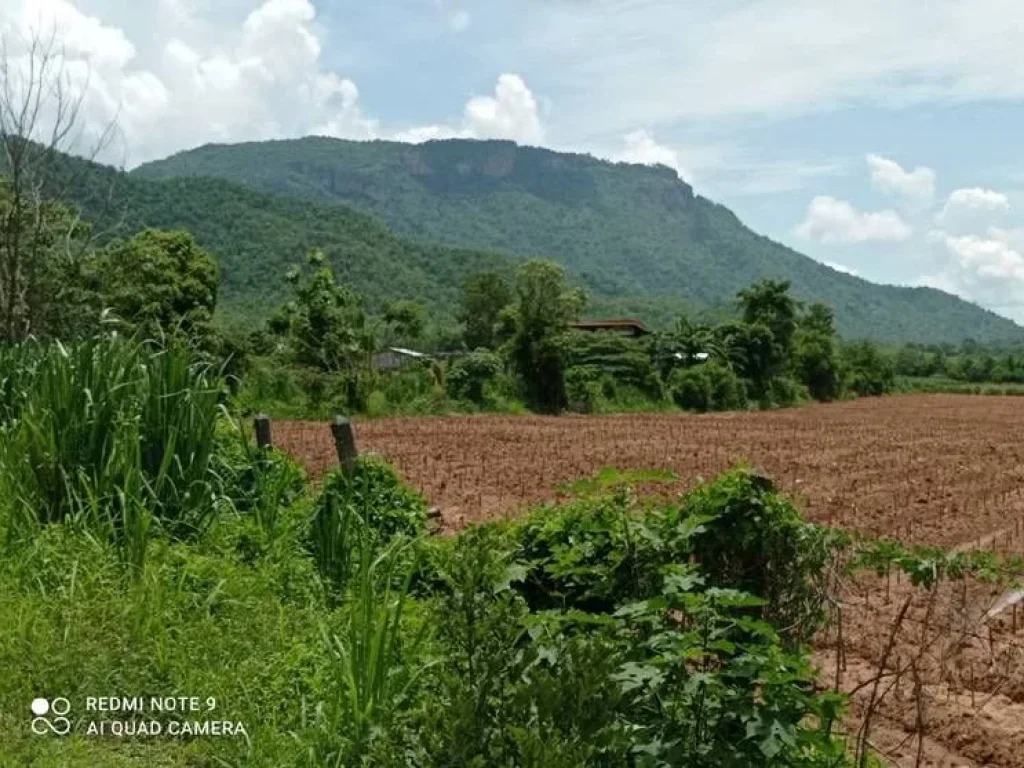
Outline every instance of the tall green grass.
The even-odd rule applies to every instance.
[[[321,756],[325,765],[348,766],[366,758],[374,739],[388,731],[396,714],[408,703],[412,692],[423,673],[434,665],[420,653],[426,627],[422,624],[417,632],[410,634],[404,625],[404,613],[413,601],[410,594],[417,561],[409,557],[413,542],[399,538],[379,552],[364,546],[358,553],[344,604],[340,632],[325,634],[326,644],[331,660],[327,686],[334,694],[323,709],[319,725]]]
[[[219,504],[215,459],[220,390],[208,369],[194,363],[186,350],[177,348],[156,349],[117,338],[99,338],[74,345],[29,343],[2,351],[0,358],[0,505],[7,505],[9,535],[32,535],[40,526],[65,521],[83,525],[90,533],[117,541],[132,561],[139,561],[154,527],[175,538],[188,538],[207,528]]]
[[[336,471],[328,475],[316,504],[310,527],[310,549],[315,558],[321,574],[332,587],[336,595],[341,594],[358,568],[362,552],[382,549],[396,537],[416,538],[425,532],[427,508],[424,498],[405,486],[390,466],[374,458],[360,457],[352,472]]]

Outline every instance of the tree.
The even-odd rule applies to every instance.
[[[763,324],[772,332],[773,342],[777,349],[775,356],[778,361],[783,361],[788,357],[797,325],[797,304],[789,294],[790,283],[786,281],[764,280],[738,292],[738,298],[743,314],[743,321],[750,325]]]
[[[445,378],[445,385],[450,395],[455,398],[468,400],[478,404],[483,404],[486,385],[493,380],[501,371],[502,366],[500,357],[493,352],[480,348],[456,360],[452,365]]]
[[[208,332],[217,299],[219,275],[215,260],[200,247],[189,232],[148,229],[126,241],[113,244],[100,253],[96,258],[95,278],[103,306],[138,332],[149,337],[182,333],[188,337],[203,336]]]
[[[820,401],[831,401],[840,395],[842,388],[842,374],[835,343],[834,317],[831,309],[819,302],[810,305],[799,321],[793,342],[792,367],[797,379],[806,386],[812,397]]]
[[[788,293],[790,285],[788,281],[764,280],[740,291],[737,295],[742,312],[743,323],[751,328],[765,329],[768,333],[769,343],[764,345],[763,331],[759,330],[753,333],[747,341],[757,340],[756,349],[746,349],[749,372],[748,377],[754,385],[756,398],[763,399],[768,396],[772,379],[785,375],[792,348],[793,338],[797,325],[797,304]]]
[[[473,349],[481,347],[494,349],[498,344],[497,331],[502,311],[512,302],[512,293],[506,281],[497,273],[480,273],[471,275],[466,279],[462,290],[461,307],[457,318],[464,328],[464,340],[467,347]]]
[[[48,336],[73,323],[68,315],[81,305],[69,297],[79,287],[76,279],[82,270],[88,231],[71,210],[57,202],[69,180],[61,175],[62,154],[77,148],[79,116],[85,89],[74,84],[66,67],[65,57],[53,34],[47,37],[36,33],[27,42],[7,35],[0,42],[0,175],[0,302],[0,341],[18,341],[31,335]],[[94,157],[106,145],[113,124],[101,131],[89,156]]]
[[[872,396],[884,394],[892,390],[895,383],[895,378],[892,364],[887,358],[875,345],[868,341],[862,341],[846,346],[843,350],[844,361],[849,388],[860,396]]]
[[[68,336],[89,326],[89,302],[84,299],[83,273],[85,262],[81,246],[88,237],[89,228],[71,209],[57,201],[46,200],[30,205],[19,199],[13,181],[0,177],[0,341],[20,341],[31,335],[38,337]]]
[[[703,412],[708,411],[741,409],[746,407],[745,391],[742,383],[728,364],[716,360],[703,364],[675,370],[669,378],[668,389],[675,403],[681,408]]]
[[[421,304],[408,300],[395,300],[387,304],[383,315],[383,319],[393,340],[406,342],[415,340],[421,337],[425,326],[426,310]]]
[[[751,386],[751,396],[762,401],[769,391],[772,377],[777,374],[776,351],[773,334],[764,323],[749,324],[742,322],[728,322],[714,329],[720,345],[732,366]]]
[[[691,366],[701,361],[700,355],[709,355],[706,359],[713,358],[729,364],[727,351],[716,334],[715,329],[705,324],[694,323],[684,314],[679,314],[671,331],[653,334],[647,343],[648,353],[663,378],[667,379],[675,368]]]
[[[306,259],[313,272],[304,277],[303,270],[297,266],[289,271],[287,278],[294,292],[294,298],[278,309],[271,318],[269,325],[271,332],[286,339],[297,363],[326,372],[340,372],[354,374],[368,367],[369,358],[375,347],[375,335],[359,298],[351,288],[338,282],[322,251],[312,251]]]
[[[529,404],[536,409],[547,412],[558,412],[566,403],[565,379],[565,340],[569,322],[577,317],[585,305],[587,296],[579,289],[569,289],[566,284],[564,268],[550,261],[534,260],[521,266],[517,272],[516,292],[517,296],[516,331],[510,343],[512,364],[522,379]]]

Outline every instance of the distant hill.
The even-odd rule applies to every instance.
[[[788,278],[798,299],[823,301],[835,309],[839,331],[848,338],[922,342],[1021,339],[1024,328],[991,312],[935,289],[882,286],[836,271],[746,228],[730,210],[697,195],[668,168],[611,163],[586,156],[518,146],[512,142],[453,140],[411,145],[393,142],[355,142],[313,137],[299,140],[206,146],[137,168],[132,179],[162,180],[213,177],[240,183],[267,193],[298,195],[321,204],[343,204],[378,216],[399,234],[421,242],[512,253],[520,257],[542,255],[564,263],[598,300],[599,307],[633,311],[659,321],[671,313],[673,305],[721,305],[732,300],[737,290],[762,278]],[[352,216],[339,208],[338,216]]]
[[[221,272],[220,305],[233,315],[260,319],[287,295],[285,275],[290,265],[303,263],[309,249],[322,248],[341,279],[351,282],[372,307],[392,298],[416,298],[451,317],[464,276],[475,270],[493,270],[512,276],[515,261],[506,254],[417,243],[393,234],[379,219],[339,205],[319,204],[294,197],[272,195],[219,179],[196,178],[156,181],[134,178],[108,167],[66,157],[64,172],[71,181],[67,197],[81,209],[84,218],[93,222],[99,241],[131,234],[146,227],[184,228],[192,232],[200,244],[216,256]]]

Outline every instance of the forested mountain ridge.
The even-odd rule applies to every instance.
[[[304,262],[309,250],[323,249],[340,279],[350,282],[373,307],[393,298],[415,298],[445,315],[456,305],[463,278],[475,270],[491,270],[510,275],[516,262],[506,254],[416,243],[396,235],[375,217],[342,206],[317,203],[291,196],[276,196],[216,178],[186,178],[164,181],[138,179],[108,167],[65,156],[62,165],[64,196],[81,210],[83,218],[92,224],[98,242],[127,236],[148,227],[188,230],[217,259],[220,270],[220,306],[229,313],[260,320],[287,295],[286,273],[291,266]]]
[[[934,289],[878,285],[834,270],[746,228],[730,210],[698,195],[670,169],[607,162],[588,156],[520,146],[508,141],[445,140],[413,145],[384,141],[358,142],[312,137],[303,139],[230,145],[209,145],[137,168],[132,179],[166,180],[202,176],[231,180],[265,192],[299,195],[319,203],[343,204],[378,216],[399,234],[421,242],[512,253],[519,257],[546,256],[563,263],[602,304],[662,317],[673,301],[690,306],[729,303],[740,288],[765,278],[790,279],[796,298],[823,302],[835,308],[838,330],[844,337],[894,341],[959,341],[966,337],[987,341],[1023,338],[1024,329],[991,312]]]

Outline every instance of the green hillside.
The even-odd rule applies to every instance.
[[[948,341],[1022,338],[1024,329],[988,311],[934,289],[882,286],[836,271],[747,229],[730,210],[697,195],[668,168],[609,163],[592,157],[517,146],[513,142],[452,140],[413,145],[390,142],[355,142],[324,138],[202,147],[135,169],[133,178],[160,179],[208,176],[239,182],[267,192],[296,194],[324,203],[343,203],[378,216],[397,232],[418,241],[480,249],[498,249],[522,256],[546,255],[565,264],[599,301],[598,307],[635,311],[649,319],[662,319],[677,305],[714,305],[730,301],[738,289],[762,278],[788,278],[798,299],[823,301],[835,308],[840,333],[849,338],[866,337],[884,341]]]
[[[323,248],[339,276],[353,284],[372,306],[393,298],[416,298],[444,313],[455,305],[463,277],[474,270],[489,269],[511,274],[513,260],[506,255],[443,246],[418,244],[394,235],[378,219],[338,205],[317,204],[293,197],[271,195],[218,179],[190,178],[157,182],[134,178],[104,166],[68,159],[65,170],[70,181],[68,197],[81,209],[84,217],[94,223],[98,240],[128,235],[146,227],[186,228],[219,260],[221,279],[221,306],[236,315],[260,317],[287,294],[284,276],[290,265],[302,262],[310,249]]]

